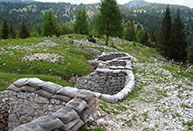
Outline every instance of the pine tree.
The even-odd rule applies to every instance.
[[[163,19],[159,34],[158,43],[158,48],[163,56],[167,57],[169,56],[169,52],[171,45],[170,39],[171,35],[172,20],[170,14],[170,9],[168,6],[166,9],[165,15]]]
[[[145,33],[144,33],[142,38],[140,42],[141,43],[147,45],[148,45],[148,34],[145,30]]]
[[[190,47],[188,49],[188,58],[187,56],[188,62],[193,64],[193,42]]]
[[[51,10],[47,12],[46,11],[43,17],[43,27],[42,25],[43,35],[46,36],[51,36],[56,35],[57,31],[57,26],[56,19]]]
[[[138,29],[136,35],[136,39],[139,43],[140,42],[145,33],[144,29],[142,28],[140,29]]]
[[[75,33],[84,34],[88,34],[89,32],[89,26],[88,17],[86,13],[85,9],[79,9],[77,13],[76,12],[75,20],[74,24],[73,29]]]
[[[172,26],[171,33],[171,38],[170,43],[171,41],[171,45],[169,52],[169,57],[170,59],[174,59],[178,61],[185,61],[187,57],[187,55],[186,51],[187,45],[186,38],[184,30],[184,26],[181,19],[180,14],[180,12],[178,11],[174,20],[174,22]]]
[[[122,14],[116,1],[117,0],[103,0],[101,4],[100,3],[99,12],[100,10],[99,15],[97,15],[96,19],[94,24],[98,24],[96,26],[97,31],[101,34],[105,34],[106,36],[106,45],[108,45],[108,42],[109,36],[119,36],[121,35],[123,30],[122,23]]]
[[[151,34],[150,38],[151,36],[151,41],[153,42],[157,42],[155,34],[154,29],[152,29]]]
[[[130,41],[134,41],[136,36],[135,26],[133,21],[131,17],[130,20],[127,24],[127,27],[125,35],[125,39]]]
[[[8,25],[6,20],[4,19],[1,30],[1,38],[4,39],[8,39],[9,37],[9,30]]]
[[[41,25],[39,23],[38,28],[38,32],[39,36],[40,36],[42,32],[41,29]]]
[[[16,37],[16,33],[12,23],[11,21],[10,26],[10,32],[9,30],[11,38],[15,39]]]
[[[21,30],[19,34],[20,38],[24,39],[30,37],[30,34],[28,29],[24,22],[24,20],[21,25]]]

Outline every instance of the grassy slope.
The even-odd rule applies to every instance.
[[[129,96],[123,100],[115,104],[112,104],[105,101],[100,100],[100,107],[106,114],[105,118],[108,122],[108,116],[114,121],[120,121],[124,122],[126,126],[130,129],[136,129],[134,127],[138,126],[140,120],[139,119],[143,118],[143,121],[148,123],[148,120],[150,120],[150,113],[145,112],[141,114],[138,114],[135,107],[142,104],[147,106],[153,104],[155,104],[157,110],[164,114],[165,110],[159,108],[164,105],[159,105],[159,101],[170,96],[173,92],[169,90],[164,88],[168,86],[174,85],[178,87],[177,91],[182,92],[186,92],[186,90],[182,88],[182,83],[192,87],[193,75],[184,72],[184,70],[180,73],[178,66],[162,60],[158,52],[139,43],[134,44],[126,41],[125,40],[123,45],[115,46],[118,51],[124,51],[137,58],[138,60],[137,62],[133,62],[133,72],[134,72],[137,85],[133,93]],[[85,58],[90,58],[94,55],[77,49],[77,48],[69,44],[63,40],[60,40],[56,38],[41,38],[37,39],[31,38],[24,40],[9,40],[1,42],[0,43],[4,50],[5,55],[0,55],[0,72],[7,72],[5,73],[0,73],[0,84],[1,90],[5,89],[7,86],[17,79],[23,77],[38,77],[42,79],[47,81],[51,81],[55,82],[59,84],[66,85],[66,83],[58,79],[55,75],[68,76],[74,74],[85,75],[91,72],[92,69]],[[56,53],[61,55],[65,57],[65,62],[63,63],[50,64],[45,62],[40,61],[32,62],[20,62],[21,59],[25,54],[36,53],[40,53],[43,52]],[[46,50],[39,48],[32,48],[39,42],[44,40],[49,39],[61,45],[58,47],[46,47]],[[9,46],[13,46],[18,44],[25,47],[30,47],[29,49],[20,51],[7,49]],[[80,35],[67,35],[79,40],[87,38],[86,36]],[[117,115],[122,115],[128,114],[127,121],[123,118],[116,120]],[[191,127],[192,121],[187,122],[188,127]],[[158,59],[158,64],[154,63],[154,58]],[[167,72],[170,72],[172,76],[168,77]],[[189,106],[183,103],[183,107],[187,107]],[[172,115],[178,116],[180,115],[175,115],[174,110]],[[100,45],[105,43],[97,42]],[[98,48],[98,50],[103,50],[102,48]],[[134,113],[130,114],[128,113],[129,111]],[[164,124],[166,123],[160,123],[160,126]],[[158,128],[159,124],[154,127]],[[162,90],[157,87],[162,87]],[[11,55],[12,52],[15,55]],[[49,70],[51,67],[51,73]],[[183,81],[180,84],[179,81]],[[179,101],[181,98],[179,95]],[[108,125],[106,128],[110,128]],[[2,49],[0,49],[1,54]],[[9,74],[14,73],[16,74]]]
[[[85,75],[89,74],[93,70],[87,60],[92,58],[94,54],[79,50],[74,46],[70,44],[64,40],[56,38],[29,38],[24,40],[18,39],[11,39],[3,41],[0,42],[0,90],[4,90],[5,89],[13,82],[17,79],[24,77],[37,77],[42,79],[42,80],[55,82],[62,85],[69,85],[68,83],[61,80],[57,77],[55,76],[59,76],[65,78],[74,75]],[[26,55],[34,54],[35,53],[43,53],[58,54],[64,57],[64,59],[60,59],[59,61],[54,63],[46,61],[39,60],[31,61],[22,61],[22,58]],[[50,40],[60,45],[58,46],[42,46],[38,45],[39,42],[43,42],[45,40]],[[76,35],[72,35],[80,38],[78,39],[84,38],[87,36]]]

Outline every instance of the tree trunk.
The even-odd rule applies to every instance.
[[[106,46],[108,46],[108,44],[109,34],[106,34],[106,44],[105,42]]]

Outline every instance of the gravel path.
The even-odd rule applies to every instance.
[[[104,102],[106,107],[104,112],[101,113],[105,116],[98,121],[104,120],[102,123],[107,131],[125,131],[150,130],[168,130],[172,131],[177,130],[175,131],[188,130],[193,130],[193,126],[188,127],[186,123],[193,121],[193,92],[192,88],[193,82],[187,77],[181,76],[183,75],[178,75],[178,71],[174,73],[164,68],[172,66],[162,62],[158,63],[138,63],[133,63],[134,70],[135,68],[135,73],[137,84],[136,88],[143,88],[137,93],[137,96],[131,99],[126,99],[116,104],[112,104],[101,101],[101,106],[104,111]],[[180,70],[177,67],[176,70]]]

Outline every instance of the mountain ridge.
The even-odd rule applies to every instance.
[[[135,8],[143,6],[148,4],[150,3],[143,0],[133,0],[123,5],[129,8]]]

